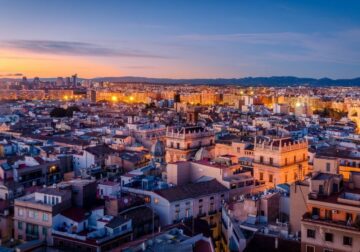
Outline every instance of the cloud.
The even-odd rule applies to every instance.
[[[21,73],[8,73],[6,74],[0,74],[0,77],[20,77],[24,75]]]
[[[241,45],[252,45],[261,50],[256,50],[252,56],[259,55],[261,59],[291,61],[305,61],[322,62],[344,64],[360,64],[360,29],[332,32],[301,33],[293,32],[261,33],[242,33],[220,34],[193,34],[178,36],[177,40],[194,43],[195,42],[203,43],[208,42],[220,42],[233,43],[236,47],[241,48]]]
[[[123,66],[123,68],[132,69],[153,69],[156,67],[152,66]]]
[[[91,43],[82,42],[66,41],[39,40],[38,40],[7,40],[0,43],[2,46],[7,47],[19,49],[35,53],[48,54],[60,55],[83,56],[110,57],[121,57],[144,58],[169,58],[166,56],[153,54],[138,50],[128,49],[119,49],[107,47]]]

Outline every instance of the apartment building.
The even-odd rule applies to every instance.
[[[304,178],[308,172],[308,143],[305,139],[295,140],[289,137],[261,137],[256,137],[254,147],[254,159],[253,166],[255,179],[265,182],[268,186],[273,186],[284,183],[291,183]]]
[[[71,205],[71,191],[60,188],[44,188],[39,191],[16,199],[14,200],[14,235],[16,239],[24,241],[39,240],[44,240],[47,244],[52,245],[52,233],[53,217],[65,209],[69,208]]]
[[[205,128],[198,126],[186,126],[188,127],[172,128],[167,128],[165,141],[166,143],[166,162],[186,161],[195,155],[196,151],[202,147],[209,147],[213,145],[215,141],[214,132]]]
[[[357,251],[360,246],[360,173],[353,172],[351,175],[349,183],[344,183],[342,175],[326,173],[317,173],[311,178],[310,185],[310,191],[307,202],[307,211],[303,216],[301,223],[301,244],[303,252],[318,252]]]

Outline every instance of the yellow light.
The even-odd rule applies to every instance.
[[[64,96],[64,100],[68,100],[69,97],[66,95]]]
[[[300,102],[296,102],[295,106],[298,107],[302,106],[301,105],[301,103]]]
[[[134,97],[132,96],[129,97],[130,101],[134,101]]]
[[[240,93],[242,96],[244,92],[242,91],[240,91]]]
[[[117,102],[118,98],[116,96],[112,96],[111,99],[113,102]]]

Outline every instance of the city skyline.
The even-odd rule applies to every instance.
[[[290,75],[304,77],[354,78],[359,76],[360,17],[358,15],[360,4],[355,1],[347,1],[346,5],[339,1],[298,2],[294,1],[274,1],[270,3],[266,1],[246,2],[228,1],[225,5],[215,1],[183,2],[154,1],[152,5],[139,1],[110,1],[105,4],[95,1],[81,1],[71,2],[53,1],[45,4],[41,1],[9,1],[1,0],[0,16],[0,77],[17,77],[24,75],[31,78],[37,76],[44,78],[48,77],[67,76],[76,72],[82,77],[89,78],[109,76],[135,76],[173,78],[237,78],[249,76],[273,76]]]

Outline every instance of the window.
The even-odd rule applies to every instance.
[[[325,210],[325,219],[330,220],[332,220],[332,210]]]
[[[209,211],[211,212],[214,211],[214,203],[210,203]]]
[[[331,233],[325,233],[325,241],[329,242],[333,242],[333,234]]]
[[[200,205],[199,208],[199,214],[200,216],[203,212],[202,205]]]
[[[307,229],[307,237],[310,238],[315,238],[316,231],[312,229]]]
[[[43,213],[42,221],[43,220],[44,221],[48,221],[48,214],[47,213]]]
[[[190,149],[190,143],[187,144],[187,149]]]
[[[240,153],[241,152],[241,148],[239,147],[237,147],[237,153]]]
[[[122,227],[121,225],[121,231],[125,231],[127,229],[127,225],[123,225]]]
[[[297,159],[295,155],[294,157],[294,163],[296,163],[296,159]]]
[[[331,167],[330,163],[326,163],[326,172],[330,172],[330,167]]]
[[[262,156],[260,156],[260,163],[263,163],[264,161],[264,157]]]
[[[262,182],[263,178],[263,173],[261,171],[260,175],[260,179]]]
[[[346,213],[346,220],[347,222],[351,222],[352,220],[352,214],[350,213]]]
[[[312,216],[319,216],[320,214],[320,209],[315,207],[313,207],[312,210]]]
[[[306,157],[305,153],[303,153],[303,161],[305,161]]]
[[[44,227],[42,229],[42,234],[45,236],[47,236],[47,229],[48,228]]]
[[[286,157],[285,159],[285,165],[289,164],[288,163],[288,159]]]
[[[180,143],[176,143],[176,148],[179,149],[180,149]]]
[[[187,208],[186,207],[185,214],[186,218],[190,217],[189,216],[189,210],[191,209]]]
[[[30,210],[28,212],[28,217],[30,218],[34,218],[34,211]]]
[[[23,216],[24,212],[22,208],[19,208],[18,210],[18,214],[19,216]]]
[[[313,246],[306,245],[306,252],[315,252],[315,247]]]
[[[273,158],[269,158],[269,161],[270,165],[273,165]]]
[[[343,245],[352,246],[352,237],[344,236],[343,239]]]
[[[271,173],[269,176],[269,182],[272,183],[273,181],[273,175]]]
[[[22,230],[22,226],[24,226],[21,224],[24,224],[20,221],[18,221],[18,229],[21,230]]]

